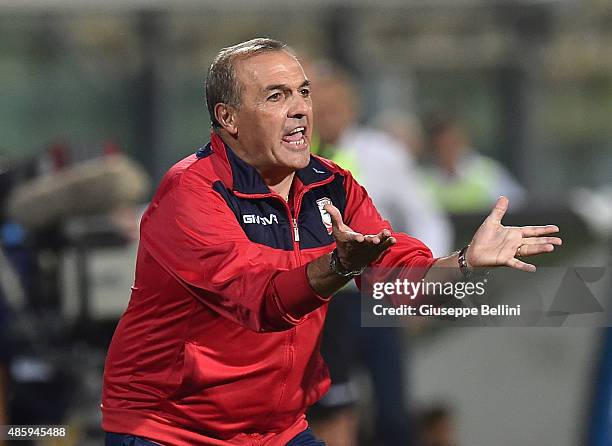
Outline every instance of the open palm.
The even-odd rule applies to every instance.
[[[492,211],[475,233],[466,255],[467,264],[471,267],[483,267],[506,266],[533,273],[537,269],[534,265],[521,261],[517,257],[531,256],[553,251],[555,245],[562,245],[562,240],[558,237],[551,237],[547,235],[559,232],[559,228],[555,225],[514,227],[502,225],[501,221],[508,208],[508,199],[502,196],[497,201]]]

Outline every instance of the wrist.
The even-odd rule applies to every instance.
[[[469,268],[473,268],[474,266],[471,260],[470,259],[471,247],[471,243],[469,243],[463,248],[458,252],[461,254],[463,253],[464,260],[465,262],[465,266]]]
[[[466,280],[473,280],[488,275],[488,270],[484,269],[481,271],[477,271],[473,264],[471,264],[468,258],[469,251],[471,245],[469,244],[463,248],[459,251],[458,256],[458,265],[461,272],[463,276]]]
[[[471,274],[471,270],[467,260],[467,252],[469,248],[470,245],[468,244],[459,251],[458,256],[458,265],[461,272],[466,279]]]
[[[341,277],[348,278],[360,275],[366,269],[366,265],[360,268],[354,269],[347,267],[342,263],[338,253],[337,249],[334,249],[331,254],[329,266],[330,271],[336,275]]]

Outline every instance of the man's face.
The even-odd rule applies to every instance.
[[[242,86],[241,104],[236,112],[236,138],[245,160],[263,173],[275,175],[287,175],[306,166],[309,162],[312,127],[312,108],[309,82],[306,78],[301,66],[293,56],[284,51],[274,51],[236,61],[235,66],[237,77]]]
[[[314,101],[314,107],[316,114],[315,124],[317,133],[321,140],[321,143],[334,145],[338,143],[344,131],[354,123],[357,117],[355,112],[356,106],[354,95],[349,85],[338,79],[330,78],[320,78],[315,77],[314,80],[319,89]]]
[[[467,139],[462,130],[457,126],[450,126],[433,138],[432,143],[438,163],[445,169],[450,172],[455,172],[460,158],[466,149]]]

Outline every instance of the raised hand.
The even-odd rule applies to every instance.
[[[336,245],[339,258],[342,265],[346,270],[355,270],[368,265],[375,260],[385,251],[391,246],[396,243],[396,239],[392,236],[390,231],[386,229],[375,235],[365,235],[354,231],[348,226],[344,224],[342,217],[338,209],[329,203],[324,208],[331,216],[333,228],[332,234],[336,241]]]
[[[483,267],[506,266],[525,271],[534,272],[537,268],[532,264],[524,262],[518,258],[536,255],[553,251],[555,246],[561,246],[562,240],[558,237],[551,237],[547,235],[559,232],[559,228],[555,225],[515,227],[502,225],[501,221],[508,208],[508,199],[502,195],[497,201],[491,212],[476,232],[471,242],[466,255],[467,264],[471,267]]]

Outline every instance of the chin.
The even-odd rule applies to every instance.
[[[301,156],[299,160],[300,168],[305,168],[303,167],[309,166],[308,165],[310,161],[310,154],[311,156],[310,149],[309,145]]]
[[[283,160],[285,165],[293,170],[297,170],[301,169],[305,167],[309,164],[310,158],[310,149],[309,145],[305,145],[305,146],[297,150],[294,148],[289,148],[289,151],[284,153]]]
[[[298,158],[294,159],[287,163],[287,166],[291,168],[293,170],[299,170],[304,168],[309,165],[310,157],[310,152],[309,152],[304,156],[302,156]]]

